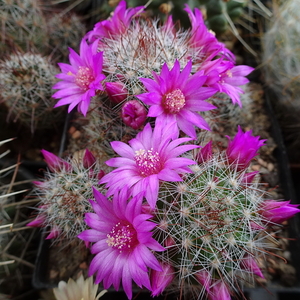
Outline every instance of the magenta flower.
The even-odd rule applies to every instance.
[[[185,10],[188,14],[191,24],[191,30],[190,39],[189,43],[191,48],[195,49],[195,51],[199,52],[198,59],[202,61],[208,61],[219,55],[232,61],[236,60],[235,59],[234,55],[226,48],[224,44],[219,42],[213,33],[207,29],[201,11],[197,8],[194,9],[194,13],[186,3]]]
[[[162,271],[151,270],[151,275],[150,275],[152,291],[152,297],[157,296],[161,294],[170,283],[174,280],[175,276],[175,272],[174,268],[170,265],[166,263],[161,263],[161,265]]]
[[[55,76],[62,80],[54,85],[53,89],[59,89],[52,97],[59,100],[55,107],[70,104],[68,111],[69,113],[78,104],[78,109],[85,117],[90,103],[91,97],[95,96],[98,91],[102,91],[104,89],[101,82],[106,76],[102,74],[103,56],[102,52],[97,53],[97,44],[95,43],[89,46],[85,40],[82,40],[80,46],[80,56],[73,49],[69,48],[70,52],[69,58],[71,65],[63,63],[59,63],[62,73]]]
[[[210,110],[216,108],[215,106],[204,101],[216,93],[217,89],[208,87],[202,87],[207,77],[200,72],[190,76],[192,65],[191,60],[180,73],[180,65],[177,59],[173,67],[170,71],[165,63],[163,66],[160,75],[153,72],[154,80],[147,78],[142,78],[140,79],[148,91],[149,92],[136,96],[146,104],[150,106],[148,116],[157,118],[157,120],[166,124],[170,122],[177,122],[178,127],[185,133],[192,138],[196,138],[196,133],[193,125],[203,129],[209,130],[209,126],[206,122],[197,112]]]
[[[78,237],[87,242],[96,243],[91,247],[91,251],[95,256],[90,264],[89,275],[90,276],[97,272],[95,283],[97,284],[103,281],[103,285],[105,289],[109,288],[112,284],[117,291],[120,285],[121,280],[125,292],[128,298],[132,299],[132,279],[140,287],[144,286],[151,291],[148,268],[158,271],[162,270],[152,251],[163,251],[165,250],[152,236],[151,230],[157,225],[153,222],[148,221],[153,215],[142,214],[142,202],[143,198],[141,194],[134,197],[128,202],[129,192],[124,188],[120,193],[116,193],[111,201],[95,189],[93,191],[96,202],[90,201],[95,212],[86,214],[85,222],[92,228],[81,233]]]
[[[138,129],[144,124],[147,118],[147,113],[146,109],[143,104],[142,104],[137,100],[130,100],[125,103],[122,107],[122,112],[121,114],[123,122],[128,126],[132,127],[132,128],[137,130]]]
[[[154,208],[157,200],[159,187],[159,181],[173,181],[171,182],[182,181],[179,173],[191,173],[191,170],[186,166],[196,164],[193,160],[178,156],[185,152],[198,147],[195,145],[186,145],[178,146],[179,144],[190,141],[190,138],[176,138],[172,141],[174,137],[174,123],[164,127],[161,123],[157,122],[153,132],[149,123],[144,127],[143,131],[139,132],[135,138],[129,141],[129,145],[119,141],[112,142],[111,145],[115,152],[122,157],[110,158],[106,163],[109,166],[118,168],[103,177],[99,183],[105,183],[108,188],[108,196],[113,194],[127,186],[131,189],[133,196],[145,190],[145,197],[152,209]]]
[[[265,201],[264,201],[261,213],[267,220],[273,223],[279,224],[288,219],[294,216],[295,214],[300,212],[300,209],[296,208],[300,205],[290,204],[290,201],[283,201],[267,200]]]
[[[219,74],[219,80],[215,84],[210,86],[218,88],[220,92],[226,93],[231,99],[234,104],[237,103],[241,108],[242,104],[240,98],[240,94],[242,94],[245,92],[238,86],[244,85],[250,81],[244,76],[248,75],[255,69],[251,67],[244,65],[235,66],[230,62],[223,62],[223,66],[225,67],[224,71]]]
[[[94,29],[86,34],[85,38],[87,38],[91,43],[98,39],[102,39],[103,37],[110,38],[116,35],[119,35],[125,33],[129,26],[131,22],[132,18],[140,14],[144,10],[145,6],[140,6],[133,8],[126,9],[126,1],[122,0],[115,9],[111,17],[107,20],[102,21],[95,24]]]
[[[241,108],[240,94],[244,93],[243,89],[239,87],[249,82],[249,81],[245,76],[249,75],[254,69],[251,67],[244,65],[236,66],[230,61],[226,61],[221,58],[210,61],[207,61],[202,64],[200,70],[208,77],[204,85],[206,86],[213,87],[219,90],[219,92],[223,92],[227,94],[235,105],[237,103]]]
[[[228,162],[239,170],[246,169],[249,165],[251,161],[258,153],[259,148],[264,145],[266,140],[259,140],[259,136],[255,137],[251,135],[252,131],[249,131],[244,133],[238,125],[238,132],[231,142],[230,137],[226,136],[229,140],[229,144],[227,148],[226,153],[228,158]]]

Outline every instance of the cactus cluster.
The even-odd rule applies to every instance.
[[[274,238],[268,232],[268,227],[280,223],[300,211],[295,204],[267,199],[268,195],[260,186],[257,172],[250,172],[248,167],[266,141],[248,131],[244,133],[240,127],[234,139],[228,138],[228,147],[218,144],[212,134],[208,136],[210,141],[204,146],[200,131],[212,128],[220,131],[216,122],[206,122],[202,115],[219,107],[214,119],[236,125],[231,119],[236,119],[237,109],[228,107],[234,104],[242,106],[244,90],[240,87],[248,83],[247,75],[254,70],[250,66],[236,65],[235,55],[226,48],[206,26],[201,12],[197,7],[193,11],[187,4],[184,9],[191,24],[191,29],[178,28],[170,16],[162,23],[147,16],[145,7],[126,8],[126,1],[121,1],[109,19],[98,22],[82,39],[78,53],[70,48],[69,63],[58,64],[62,72],[55,76],[61,80],[52,87],[57,90],[52,97],[59,100],[55,106],[69,105],[68,113],[75,108],[83,114],[79,149],[90,147],[79,157],[75,155],[62,159],[44,150],[42,152],[49,168],[43,181],[35,182],[35,192],[40,201],[36,218],[27,225],[49,228],[47,239],[74,241],[76,237],[86,242],[95,256],[90,263],[89,276],[96,273],[95,284],[102,282],[105,289],[113,285],[117,291],[121,283],[128,298],[132,299],[132,280],[140,287],[146,287],[154,297],[171,288],[190,297],[190,290],[197,290],[197,297],[213,300],[227,300],[240,293],[243,282],[253,283],[256,276],[263,277],[258,261],[270,248],[265,241]],[[246,109],[252,106],[248,93],[244,99]],[[108,168],[101,165],[104,160]],[[244,118],[239,114],[239,122]]]
[[[34,132],[36,128],[51,128],[61,117],[62,110],[53,109],[55,101],[52,97],[52,85],[56,82],[55,75],[57,68],[45,57],[38,54],[28,53],[19,53],[11,55],[0,63],[0,83],[1,89],[0,93],[2,100],[9,109],[8,119],[19,120],[31,128],[31,131]]]

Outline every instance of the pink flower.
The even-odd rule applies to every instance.
[[[143,131],[139,132],[135,138],[129,141],[129,145],[119,141],[112,142],[111,145],[115,152],[122,157],[110,158],[106,163],[109,166],[118,168],[103,177],[99,183],[105,183],[108,188],[108,196],[127,186],[131,189],[133,196],[145,190],[145,197],[152,209],[154,208],[157,200],[159,187],[159,181],[170,181],[174,182],[183,180],[178,173],[191,173],[191,170],[186,166],[196,164],[193,160],[178,156],[185,152],[198,147],[195,145],[186,145],[178,146],[179,144],[190,141],[190,138],[177,138],[172,141],[174,134],[174,124],[170,124],[167,127],[157,122],[153,131],[149,123],[144,127]]]
[[[43,149],[41,151],[50,170],[53,172],[64,169],[67,171],[71,171],[72,170],[72,166],[69,163],[55,155],[54,154]]]
[[[147,112],[145,108],[139,101],[135,100],[130,100],[132,101],[127,101],[122,107],[122,119],[124,123],[128,126],[132,127],[134,129],[139,129],[145,123],[147,116]]]
[[[226,153],[228,158],[228,162],[234,166],[232,167],[237,167],[238,170],[242,170],[247,168],[254,157],[258,154],[258,151],[262,145],[263,146],[266,140],[259,140],[260,137],[255,137],[251,135],[252,131],[249,131],[244,133],[238,125],[238,132],[231,142],[230,137],[226,136],[229,140],[229,144],[227,148]]]
[[[141,213],[143,196],[140,194],[128,201],[129,192],[125,189],[115,194],[112,201],[109,200],[94,188],[94,196],[97,202],[90,201],[95,212],[86,214],[85,222],[92,228],[81,233],[78,237],[85,241],[95,243],[91,248],[91,252],[95,255],[90,265],[89,272],[89,277],[97,272],[95,283],[97,284],[103,281],[103,285],[105,289],[109,288],[112,284],[117,291],[120,285],[121,280],[125,292],[128,298],[132,299],[132,279],[140,287],[144,286],[151,291],[148,268],[158,271],[162,270],[159,263],[151,251],[164,251],[164,249],[157,241],[153,239],[151,230],[157,225],[153,222],[147,221],[153,216]]]
[[[106,20],[96,23],[93,30],[87,33],[85,37],[91,42],[93,42],[98,39],[101,39],[105,37],[108,38],[125,33],[129,26],[131,22],[132,18],[140,14],[144,10],[144,6],[141,6],[133,8],[126,9],[126,1],[121,1],[115,9],[110,19]]]
[[[220,43],[212,32],[208,30],[204,22],[203,17],[201,11],[197,8],[194,9],[194,13],[186,3],[185,10],[188,14],[191,24],[191,28],[190,39],[189,43],[191,48],[194,48],[196,53],[198,52],[198,59],[202,61],[208,61],[219,55],[232,61],[235,61],[234,55],[226,48],[224,44]]]
[[[71,65],[63,63],[59,63],[62,73],[55,76],[62,80],[54,85],[53,89],[60,89],[52,97],[59,100],[55,107],[70,104],[68,111],[69,113],[78,104],[78,110],[84,115],[86,115],[90,103],[91,97],[95,96],[98,91],[102,91],[104,89],[101,82],[106,76],[102,74],[103,56],[102,52],[97,53],[97,44],[95,43],[89,46],[84,39],[82,40],[80,46],[80,56],[74,50],[70,48],[70,53],[69,58]]]
[[[197,112],[210,110],[216,108],[215,106],[204,101],[216,93],[217,89],[202,86],[207,77],[200,72],[190,76],[192,65],[191,60],[180,73],[180,65],[177,59],[171,71],[168,69],[167,64],[163,65],[160,76],[153,72],[154,80],[147,78],[142,78],[140,79],[148,91],[149,92],[136,96],[146,104],[151,106],[147,115],[151,117],[156,117],[158,121],[166,123],[177,122],[178,127],[185,133],[192,138],[196,138],[196,133],[194,127],[194,125],[202,129],[208,130],[209,127],[205,120]]]
[[[288,219],[292,217],[297,213],[300,212],[300,209],[296,208],[300,205],[290,204],[290,201],[283,201],[267,200],[263,202],[263,204],[261,214],[270,222],[279,224]]]
[[[122,82],[118,81],[119,82],[107,82],[105,83],[106,91],[110,100],[115,103],[119,103],[123,101],[127,98],[128,94],[128,91],[125,86]]]
[[[151,273],[150,277],[152,290],[152,297],[157,296],[161,294],[165,289],[173,280],[175,278],[174,269],[171,265],[164,263],[159,264],[161,265],[162,271],[160,271],[152,270]]]
[[[241,108],[240,94],[243,94],[245,92],[239,86],[245,85],[249,81],[245,76],[249,75],[254,69],[251,67],[243,65],[238,66],[234,66],[234,63],[230,61],[226,61],[221,58],[210,61],[207,61],[202,64],[200,69],[208,77],[204,85],[215,88],[219,90],[219,92],[223,92],[227,94],[231,98],[233,103],[237,103]]]
[[[219,80],[215,84],[210,86],[218,88],[220,92],[226,93],[231,99],[234,104],[237,103],[241,108],[242,104],[240,98],[240,94],[242,94],[245,92],[238,86],[244,85],[250,81],[244,76],[248,75],[255,69],[245,65],[234,66],[232,62],[224,62],[225,70],[219,74]]]

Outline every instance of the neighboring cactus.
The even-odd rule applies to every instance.
[[[300,109],[300,42],[299,38],[300,34],[300,12],[299,10],[300,0],[287,0],[275,11],[274,16],[268,30],[264,35],[262,39],[263,45],[263,68],[266,85],[274,92],[276,97],[269,97],[273,105],[283,133],[283,137],[286,143],[289,158],[291,162],[299,163],[300,139],[300,118],[299,120]]]
[[[52,16],[47,22],[48,31],[49,35],[49,43],[50,47],[54,49],[55,53],[54,55],[56,59],[61,59],[64,61],[66,61],[69,54],[68,48],[70,47],[77,50],[79,44],[82,38],[86,31],[86,27],[79,16],[73,13],[62,15],[58,13]],[[57,58],[57,53],[60,55]]]
[[[37,49],[43,49],[48,42],[45,20],[40,7],[38,1],[34,0],[0,0],[0,18],[2,22],[1,32],[0,47],[1,51],[9,53],[11,52],[11,46],[14,46],[24,51],[31,51]]]
[[[231,22],[236,20],[241,17],[244,12],[244,8],[249,0],[241,0],[243,1],[235,0],[231,0],[227,1],[221,0],[199,0],[200,4],[205,5],[207,20],[208,27],[213,30],[217,34],[225,32],[229,27]]]
[[[53,109],[56,100],[51,98],[53,85],[56,81],[55,76],[57,70],[47,59],[38,54],[29,53],[13,54],[0,63],[0,96],[9,110],[8,119],[18,120],[30,127],[32,132],[38,128],[51,128],[62,116],[62,109]]]
[[[99,187],[98,183],[100,178],[104,175],[103,169],[93,156],[90,151],[85,150],[83,154],[79,152],[71,158],[66,161],[45,150],[41,150],[44,156],[49,168],[45,175],[44,181],[34,182],[36,186],[34,192],[40,201],[38,209],[38,214],[34,220],[26,226],[43,227],[49,228],[50,232],[46,239],[50,239],[59,240],[64,239],[71,242],[76,236],[86,228],[86,224],[83,222],[84,214],[92,210],[89,200],[93,198],[92,187]]]
[[[278,9],[275,13],[272,21],[267,32],[263,35],[263,58],[266,83],[277,93],[287,96],[278,100],[290,103],[295,100],[294,104],[300,109],[300,51],[299,53],[300,43],[299,37],[300,33],[300,23],[299,0],[288,0],[281,6]]]

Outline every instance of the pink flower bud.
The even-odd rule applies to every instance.
[[[261,271],[256,262],[251,256],[247,255],[242,261],[241,263],[241,267],[245,269],[262,278],[264,278],[264,276]]]
[[[266,228],[252,221],[250,221],[250,228],[253,230],[257,230],[261,231],[262,230],[266,230]]]
[[[258,175],[259,171],[253,171],[255,172],[245,173],[242,179],[242,183],[246,184],[248,183],[252,183],[253,180],[257,173]]]
[[[169,248],[176,245],[175,241],[174,240],[170,235],[164,242],[164,246],[167,248]]]
[[[298,205],[290,204],[290,201],[283,201],[267,200],[263,202],[262,208],[261,215],[265,217],[268,221],[279,224],[288,219],[292,217],[297,213],[300,211],[297,207],[298,207]]]
[[[105,83],[106,89],[107,94],[111,101],[117,104],[125,100],[128,96],[128,91],[125,86],[122,82],[116,81],[118,82],[107,82]]]
[[[29,222],[26,226],[33,227],[43,227],[44,222],[45,220],[45,216],[43,215],[38,215],[33,221]]]
[[[199,150],[199,152],[196,157],[196,161],[200,164],[208,160],[212,157],[212,141],[211,141],[204,146],[204,147]]]
[[[138,129],[144,124],[147,117],[147,112],[145,108],[139,101],[135,100],[132,100],[125,103],[122,108],[122,118],[125,124],[133,128],[134,129]]]
[[[96,160],[93,154],[87,149],[86,148],[83,158],[83,164],[84,168],[88,169],[92,167],[96,162]]]
[[[53,228],[52,228],[49,235],[45,238],[46,240],[56,238],[58,237],[61,231],[59,228],[55,227]]]
[[[45,185],[45,182],[37,181],[32,181],[33,184],[38,187],[41,188]]]
[[[160,263],[162,270],[162,271],[151,270],[150,280],[151,282],[152,295],[153,297],[158,295],[162,293],[165,289],[173,280],[175,276],[174,273],[174,269],[171,265],[164,263]]]
[[[100,170],[97,176],[99,180],[102,179],[102,178],[105,174],[106,173],[102,170]]]
[[[228,289],[224,282],[221,280],[220,280],[213,284],[212,285],[208,294],[210,300],[231,300],[231,297]]]
[[[204,270],[202,270],[195,273],[195,276],[199,283],[204,287],[207,292],[209,292],[211,283],[211,275],[208,271]]]
[[[52,153],[47,151],[43,149],[41,151],[49,168],[52,172],[59,171],[63,169],[64,169],[69,172],[72,170],[72,166],[69,163],[58,157]]]
[[[260,137],[255,137],[251,135],[252,131],[249,131],[244,133],[238,125],[238,132],[232,141],[230,139],[227,135],[227,137],[229,140],[229,144],[226,152],[228,159],[229,164],[233,165],[233,168],[240,170],[246,169],[249,165],[251,161],[258,153],[259,148],[264,145],[265,140],[259,140]]]

